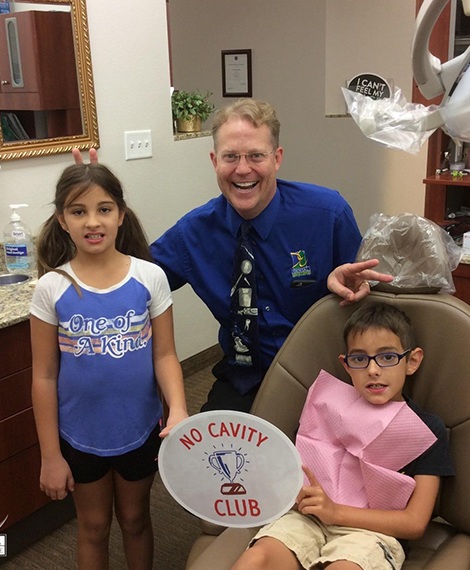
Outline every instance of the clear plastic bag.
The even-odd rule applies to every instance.
[[[408,103],[399,88],[393,89],[391,98],[373,99],[368,96],[342,88],[343,95],[347,103],[348,111],[365,136],[388,147],[408,152],[412,154],[417,154],[424,143],[436,129],[426,130],[427,118],[438,108],[435,104],[428,107],[421,104]]]
[[[400,215],[392,216],[381,214],[374,214],[370,220],[370,226],[363,238],[356,260],[363,261],[375,258],[380,262],[376,270],[394,276],[393,282],[389,284],[379,284],[378,288],[385,290],[395,290],[420,291],[424,289],[454,294],[455,290],[451,272],[459,265],[463,249],[457,245],[449,234],[434,222],[414,214],[405,213]]]

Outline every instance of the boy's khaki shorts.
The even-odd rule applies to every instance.
[[[302,567],[306,570],[311,570],[318,564],[343,560],[354,562],[364,570],[400,570],[405,558],[404,552],[399,542],[393,537],[361,529],[331,525],[325,525],[314,517],[305,516],[295,511],[289,511],[286,515],[260,529],[251,541],[250,546],[257,540],[263,537],[272,537],[280,541],[290,550],[294,553]]]

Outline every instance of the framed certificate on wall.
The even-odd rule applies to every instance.
[[[222,50],[222,68],[223,90],[223,97],[252,97],[252,76],[251,49],[243,50]]]

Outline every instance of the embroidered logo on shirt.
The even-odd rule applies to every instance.
[[[305,250],[301,250],[290,253],[292,259],[292,263],[291,274],[293,279],[312,275],[312,271],[310,265],[309,267]]]

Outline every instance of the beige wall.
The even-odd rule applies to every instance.
[[[376,212],[394,214],[406,211],[422,214],[424,205],[425,148],[416,156],[385,148],[365,137],[351,118],[325,119],[325,114],[337,109],[339,88],[350,74],[372,72],[394,78],[406,96],[410,96],[412,82],[410,56],[414,22],[414,2],[409,0],[296,0],[271,2],[240,0],[235,5],[228,0],[170,0],[170,13],[174,78],[175,87],[208,89],[214,92],[213,101],[220,106],[232,99],[222,97],[221,78],[221,50],[252,49],[253,65],[253,97],[269,100],[277,108],[281,124],[281,143],[285,148],[285,161],[279,173],[281,177],[309,181],[338,189],[351,203],[362,231],[366,230],[370,215]]]
[[[87,1],[93,67],[101,144],[99,152],[101,161],[111,167],[124,184],[129,204],[141,217],[150,239],[154,239],[186,212],[219,193],[208,155],[211,147],[210,139],[174,142],[169,94],[170,87],[166,29],[166,9],[164,0],[140,0],[130,3],[126,0]],[[7,225],[9,212],[8,204],[14,202],[27,202],[30,208],[21,212],[23,217],[36,233],[41,223],[50,215],[55,183],[63,168],[72,163],[69,155],[56,155],[49,157],[2,162],[0,173],[0,227]],[[174,307],[177,345],[179,357],[183,359],[217,343],[217,328],[209,312],[188,287],[174,293]],[[153,137],[153,158],[126,162],[124,156],[124,130],[151,129]]]
[[[326,11],[326,49],[325,90],[325,114],[345,113],[345,102],[340,87],[355,76],[362,73],[375,73],[392,82],[401,89],[404,95],[410,100],[412,88],[411,73],[411,54],[414,29],[415,6],[413,1],[407,0],[338,0],[328,0]]]
[[[285,151],[285,161],[280,172],[283,177],[314,182],[338,188],[352,205],[362,230],[366,229],[369,216],[375,212],[397,213],[407,211],[422,214],[424,191],[421,181],[425,171],[425,148],[417,157],[385,149],[364,137],[351,119],[325,119],[326,33],[337,24],[329,19],[335,6],[324,0],[239,0],[236,4],[227,0],[171,0],[174,77],[181,78],[174,87],[214,90],[214,100],[219,106],[230,100],[221,97],[221,50],[252,48],[254,97],[270,100],[278,110],[282,125],[281,136]],[[189,209],[219,194],[208,155],[211,147],[210,139],[174,142],[172,135],[165,7],[165,0],[101,0],[88,2],[89,25],[101,143],[100,160],[114,170],[124,183],[129,203],[141,217],[150,239],[154,239]],[[58,155],[49,157],[2,162],[0,173],[0,226],[8,223],[8,203],[27,202],[30,206],[23,216],[35,232],[51,211],[54,185],[62,169],[70,163],[69,155]],[[175,294],[176,336],[180,358],[186,358],[216,342],[216,327],[207,310],[187,287]],[[124,160],[124,130],[152,129],[154,158],[128,162]],[[370,47],[376,51],[383,50],[385,60],[389,60],[395,41],[410,43],[410,9],[402,13],[406,24],[390,40]],[[364,15],[365,0],[334,0],[345,4],[344,15],[352,28],[359,26]],[[355,58],[356,49],[344,40],[344,57]],[[402,60],[400,72],[411,83],[408,61]],[[368,0],[384,7],[390,0]],[[388,26],[385,13],[378,25]]]

